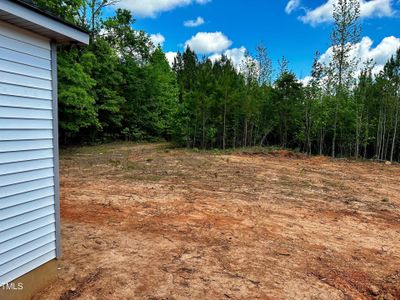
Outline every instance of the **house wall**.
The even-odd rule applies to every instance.
[[[58,154],[56,128],[57,121],[55,112],[56,104],[56,68],[51,67],[56,65],[50,40],[0,21],[0,286],[24,275],[53,260],[57,255],[57,230],[56,221],[58,217]]]

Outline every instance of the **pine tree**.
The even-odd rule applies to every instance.
[[[331,37],[333,57],[332,56],[331,72],[332,73],[335,86],[335,103],[333,108],[334,110],[332,144],[332,157],[336,157],[336,149],[337,131],[342,103],[346,100],[347,93],[353,82],[353,73],[357,64],[358,66],[357,58],[350,57],[351,50],[354,48],[355,44],[359,42],[360,32],[360,28],[358,24],[360,13],[360,4],[359,0],[339,0],[334,5],[333,15],[334,21],[334,28]]]

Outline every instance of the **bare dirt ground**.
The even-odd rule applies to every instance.
[[[301,155],[282,151],[275,151],[268,154],[216,154],[170,149],[164,144],[138,145],[125,143],[63,151],[61,162],[61,205],[63,258],[59,264],[59,280],[34,299],[300,299],[370,299],[391,300],[400,298],[400,166],[367,162],[335,161],[323,157],[308,158]]]

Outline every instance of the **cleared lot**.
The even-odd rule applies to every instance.
[[[310,158],[284,151],[273,151],[268,154],[252,154],[246,153],[216,154],[170,149],[164,144],[134,144],[125,143],[64,151],[61,160],[61,202],[63,258],[60,262],[59,280],[36,299],[319,299],[400,299],[400,166],[366,162],[332,161],[327,158]]]

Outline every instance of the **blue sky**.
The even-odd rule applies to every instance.
[[[174,52],[183,50],[186,44],[191,45],[205,55],[216,57],[220,54],[225,52],[239,61],[244,49],[253,52],[258,43],[262,43],[268,48],[270,56],[277,68],[277,60],[284,56],[289,60],[291,70],[295,72],[299,78],[304,78],[309,74],[315,50],[325,53],[330,45],[329,36],[333,25],[329,19],[333,0],[290,0],[233,0],[122,0],[119,6],[130,9],[137,20],[135,27],[154,35],[155,40],[161,42],[164,49],[171,58]],[[400,10],[400,0],[361,0],[363,39],[355,54],[363,58],[369,56],[376,59],[380,69],[384,60],[392,55],[396,48],[400,46],[400,15],[397,10]],[[184,26],[185,21],[191,21],[192,27]],[[329,56],[329,52],[320,58],[325,61]]]

